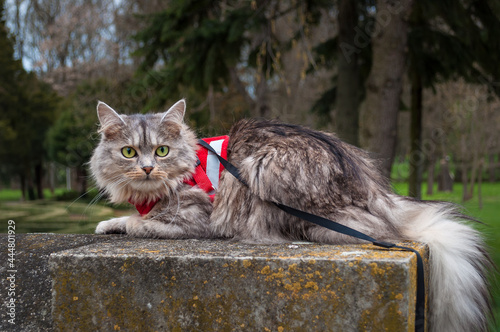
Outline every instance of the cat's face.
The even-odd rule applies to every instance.
[[[119,115],[106,104],[99,102],[97,109],[100,125],[101,141],[95,150],[90,162],[91,170],[99,187],[104,189],[110,196],[111,202],[122,202],[130,200],[136,204],[170,195],[174,192],[179,184],[193,172],[196,162],[196,139],[194,133],[182,122],[185,110],[185,100],[180,100],[165,113],[149,114]]]

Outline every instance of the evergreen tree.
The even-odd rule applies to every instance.
[[[47,136],[48,154],[51,160],[75,170],[77,179],[77,190],[81,195],[87,192],[88,183],[87,164],[98,141],[96,105],[98,100],[105,102],[121,113],[136,113],[139,106],[135,96],[131,96],[129,86],[123,82],[101,78],[94,80],[89,80],[80,83],[72,94],[65,98],[60,107],[61,113],[49,131]]]
[[[17,80],[23,73],[22,65],[20,61],[14,59],[14,52],[13,43],[9,35],[4,18],[5,2],[4,0],[0,0],[0,111],[0,142],[4,143],[6,139],[13,139],[16,135],[15,131],[12,127],[11,118],[17,98]],[[6,147],[6,145],[2,143],[2,147]]]
[[[0,152],[1,167],[0,171],[9,175],[8,178],[12,178],[12,174],[19,175],[23,172],[19,168],[23,159],[17,153],[18,148],[16,144],[11,144],[19,138],[19,134],[16,127],[18,117],[16,113],[18,111],[16,107],[20,99],[19,88],[19,82],[25,74],[20,60],[14,60],[14,53],[13,42],[10,37],[5,22],[5,0],[0,0],[0,144],[2,148]],[[17,164],[17,168],[11,167]]]
[[[135,37],[144,44],[136,53],[144,58],[141,69],[144,74],[142,84],[153,87],[157,80],[164,82],[145,108],[156,108],[164,105],[169,98],[177,98],[182,88],[187,86],[205,92],[211,87],[217,90],[221,89],[230,79],[231,69],[238,63],[243,45],[248,45],[248,39],[245,35],[246,29],[253,28],[249,18],[253,15],[250,5],[238,5],[237,2],[228,4],[235,8],[231,10],[225,9],[220,2],[185,0],[173,2],[168,9],[153,16],[149,27]],[[159,64],[163,65],[158,71],[153,70]]]
[[[19,175],[24,197],[27,188],[28,199],[43,198],[42,182],[43,168],[43,162],[46,156],[44,141],[45,134],[55,118],[59,98],[48,84],[41,82],[34,73],[28,73],[23,69],[21,61],[14,59],[13,43],[9,36],[4,19],[4,3],[3,0],[0,4],[1,17],[0,22],[0,141],[2,148],[0,154],[2,165],[1,171],[11,175]]]
[[[283,49],[290,48],[292,41],[280,41],[273,31],[273,25],[277,19],[300,8],[309,14],[305,16],[306,24],[316,21],[319,16],[318,5],[321,1],[292,2],[288,3],[261,1],[243,1],[233,0],[224,2],[184,0],[172,2],[168,9],[157,14],[150,18],[150,26],[136,36],[142,46],[135,54],[143,58],[143,64],[141,69],[142,85],[156,87],[155,93],[149,101],[148,109],[161,107],[170,99],[177,99],[191,88],[201,94],[222,92],[232,88],[239,92],[247,103],[249,111],[255,116],[269,116],[268,93],[268,82],[275,78],[275,74],[280,66],[280,54]],[[161,82],[159,87],[156,82]]]

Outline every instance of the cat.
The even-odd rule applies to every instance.
[[[98,186],[104,189],[113,203],[128,202],[140,206],[156,203],[145,219],[140,215],[116,218],[99,223],[96,229],[97,234],[124,233],[137,237],[168,238],[174,239],[193,238],[211,238],[209,219],[212,209],[212,204],[205,192],[200,189],[184,184],[183,180],[189,179],[194,170],[196,159],[197,140],[194,132],[183,123],[183,116],[186,108],[183,101],[176,104],[165,114],[135,115],[119,115],[103,102],[98,103],[98,116],[100,123],[101,140],[91,157],[90,168]]]
[[[101,139],[91,158],[90,166],[97,185],[105,191],[112,202],[132,202],[142,214],[102,221],[96,228],[96,234],[125,233],[131,236],[174,239],[195,238],[230,238],[241,241],[266,244],[300,240],[332,244],[354,244],[362,241],[326,229],[289,215],[275,207],[271,202],[277,202],[334,220],[382,241],[395,242],[410,240],[426,243],[430,249],[430,331],[486,331],[491,310],[487,274],[492,265],[480,233],[466,223],[472,219],[460,213],[456,206],[449,203],[418,200],[394,194],[366,152],[343,142],[332,134],[270,120],[240,120],[230,130],[227,157],[238,168],[247,187],[227,172],[222,173],[213,205],[206,192],[187,183],[191,177],[197,164],[197,140],[195,134],[183,121],[186,105],[185,100],[180,100],[164,113],[141,115],[120,115],[107,105],[99,101],[97,109],[100,126]]]

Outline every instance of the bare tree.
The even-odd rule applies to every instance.
[[[498,132],[500,125],[500,98],[488,91],[487,86],[468,84],[461,80],[453,82],[443,83],[437,86],[435,94],[429,93],[426,103],[435,105],[431,107],[439,109],[426,121],[431,124],[429,130],[440,132],[443,136],[441,142],[443,155],[452,155],[454,163],[459,172],[461,181],[463,185],[463,193],[462,197],[464,201],[473,197],[475,185],[478,184],[478,192],[480,192],[483,170],[486,165],[486,159],[489,155],[498,153],[500,149],[500,136]]]
[[[140,15],[150,14],[166,6],[167,2],[163,1],[127,0],[118,2],[111,0],[90,1],[82,0],[64,0],[60,1],[40,0],[16,0],[10,7],[11,24],[14,28],[18,53],[44,80],[48,82],[62,95],[68,95],[81,81],[107,76],[113,80],[131,76],[138,63],[130,54],[135,48],[135,41],[130,37],[146,24]]]

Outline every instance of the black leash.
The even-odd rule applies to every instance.
[[[304,220],[329,229],[339,233],[347,235],[370,242],[374,245],[385,248],[395,248],[413,252],[417,257],[417,292],[415,318],[415,331],[424,331],[425,325],[425,294],[424,267],[422,258],[419,252],[412,248],[400,246],[395,244],[377,240],[365,234],[346,226],[325,218],[275,202],[270,202],[287,213]],[[239,170],[232,164],[218,154],[209,144],[200,139],[198,143],[216,156],[227,171],[243,184],[248,187],[248,185],[241,177]]]

